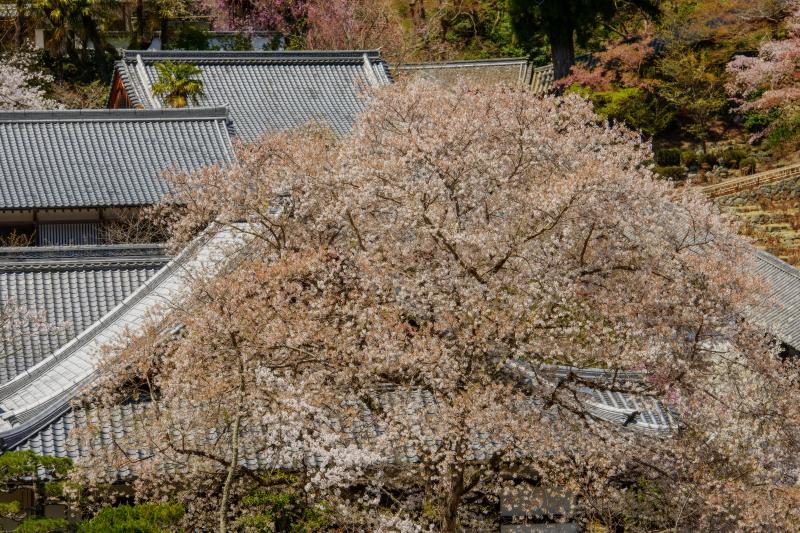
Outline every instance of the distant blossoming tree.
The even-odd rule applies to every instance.
[[[197,284],[192,297],[174,304],[166,323],[154,324],[109,352],[94,400],[108,406],[133,398],[150,398],[136,425],[107,449],[86,446],[80,476],[91,485],[105,483],[120,469],[135,469],[139,497],[181,500],[187,506],[186,526],[222,529],[257,518],[249,495],[275,489],[290,473],[308,502],[325,502],[329,524],[376,531],[455,530],[482,524],[483,514],[467,508],[523,478],[578,494],[585,514],[619,516],[629,494],[643,506],[658,502],[648,525],[681,530],[785,528],[797,523],[798,391],[796,365],[780,361],[767,337],[745,319],[761,294],[745,268],[753,253],[703,199],[654,179],[647,165],[652,153],[635,132],[599,122],[589,103],[576,96],[537,99],[522,89],[460,85],[448,88],[421,81],[379,90],[347,138],[315,129],[272,134],[241,150],[236,164],[172,177],[180,208],[174,228],[177,241],[186,241],[211,222],[244,230],[251,242],[247,252],[231,257],[225,275]],[[601,385],[609,390],[637,394],[644,406],[666,399],[680,415],[680,426],[671,435],[645,435],[597,417],[587,403],[587,387],[597,386],[573,371],[553,378],[551,364],[640,372],[643,380],[609,379]],[[80,438],[95,438],[90,427]]]
[[[41,87],[41,83],[51,81],[47,76],[36,72],[33,66],[33,57],[29,54],[22,52],[15,55],[3,58],[0,62],[0,109],[6,110],[25,109],[48,109],[56,107],[56,103],[45,96],[45,92]]]
[[[727,88],[730,95],[741,104],[741,110],[768,110],[797,104],[800,99],[800,85],[797,74],[800,67],[800,7],[786,18],[787,38],[778,40],[767,41],[760,46],[758,56],[737,56],[728,64],[727,69],[730,79]]]
[[[392,62],[401,60],[404,38],[402,24],[388,3],[366,0],[329,0],[310,2],[307,9],[308,28],[306,38],[306,46],[311,49],[381,49],[388,54]]]

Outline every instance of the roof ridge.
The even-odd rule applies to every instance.
[[[95,245],[0,248],[0,272],[32,271],[74,269],[92,269],[160,265],[171,259],[164,244],[144,244],[134,245],[124,244],[122,245]]]
[[[141,55],[143,59],[147,58],[170,57],[186,57],[213,58],[217,59],[228,58],[236,59],[247,58],[297,59],[301,58],[318,59],[335,58],[362,59],[365,53],[372,59],[381,59],[381,53],[379,49],[360,49],[356,50],[302,50],[280,51],[269,50],[259,51],[235,51],[213,50],[206,51],[192,50],[123,50],[124,59],[135,59],[136,55]]]
[[[393,68],[437,68],[460,67],[490,65],[495,65],[499,66],[511,64],[528,64],[528,57],[510,57],[508,58],[490,58],[467,60],[455,60],[409,63],[396,64]]]
[[[124,51],[122,62],[128,64],[133,64],[137,57],[141,57],[143,62],[149,63],[156,61],[187,61],[201,63],[230,63],[277,64],[286,63],[316,64],[330,62],[349,63],[362,62],[365,53],[370,62],[383,63],[384,61],[379,50],[332,51],[197,51],[185,50],[163,51]]]
[[[174,109],[85,109],[4,111],[0,111],[0,123],[35,122],[86,122],[90,121],[105,122],[148,121],[206,120],[227,120],[229,116],[228,108],[223,106],[215,107],[197,107]]]

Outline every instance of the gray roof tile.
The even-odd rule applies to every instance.
[[[324,123],[338,133],[348,133],[356,116],[364,107],[364,87],[389,83],[390,79],[386,65],[377,51],[215,52],[175,51],[127,51],[115,67],[115,75],[120,78],[133,105],[145,108],[158,108],[163,104],[151,94],[151,85],[158,77],[154,64],[161,61],[183,62],[193,64],[201,68],[205,94],[199,105],[224,105],[230,108],[236,134],[244,141],[252,141],[264,132],[289,129],[311,122]]]
[[[198,108],[191,110],[88,110],[0,112],[0,209],[133,206],[152,204],[160,200],[170,189],[161,174],[168,169],[191,170],[215,163],[224,164],[232,159],[226,108]]]
[[[788,264],[767,252],[759,251],[756,256],[755,273],[768,284],[770,294],[769,305],[764,306],[756,311],[755,318],[759,323],[770,328],[779,340],[800,351],[800,269]]]
[[[11,341],[0,343],[0,385],[35,365],[72,339],[120,302],[163,266],[168,259],[162,246],[150,245],[119,246],[42,247],[36,248],[0,248],[0,303],[12,299],[27,309],[46,313],[47,319],[60,327],[46,333],[29,333]]]

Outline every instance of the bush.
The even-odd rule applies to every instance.
[[[772,112],[767,113],[757,112],[749,112],[744,118],[742,125],[746,131],[753,133],[761,131],[770,125],[777,117],[776,113]]]
[[[756,172],[757,164],[756,159],[752,157],[747,158],[743,159],[739,162],[739,167],[743,175],[747,175],[752,174]]]
[[[700,163],[700,156],[696,152],[692,151],[685,151],[681,153],[680,162],[681,165],[686,167],[691,170],[695,170],[699,167]]]
[[[786,142],[795,141],[800,137],[800,114],[794,114],[781,118],[771,125],[767,140],[768,145],[773,148]]]
[[[658,166],[681,166],[681,151],[676,148],[668,148],[666,149],[658,150],[655,154],[655,161]]]
[[[29,518],[20,523],[20,524],[14,531],[21,533],[50,533],[58,531],[64,531],[68,524],[68,523],[65,519],[47,518]]]
[[[714,154],[710,153],[705,153],[700,156],[700,164],[709,168],[711,168],[718,164],[718,156]]]
[[[747,151],[742,149],[729,148],[719,153],[718,158],[719,162],[728,169],[738,168],[741,160],[745,159],[749,155]]]
[[[78,528],[78,533],[120,533],[124,532],[153,533],[172,530],[180,522],[185,512],[183,506],[177,502],[172,504],[140,504],[132,506],[126,505],[104,508],[94,516],[91,520],[81,523]]]
[[[664,178],[677,181],[685,178],[687,172],[685,167],[678,165],[671,166],[656,166],[654,170],[655,172]]]
[[[248,35],[241,33],[237,33],[232,35],[222,36],[217,39],[218,45],[213,47],[214,50],[243,51],[248,51],[252,50],[252,43],[251,39]]]
[[[209,50],[209,39],[208,32],[196,26],[187,25],[180,27],[175,38],[169,45],[168,49],[189,50]]]
[[[662,104],[660,100],[639,88],[622,88],[610,91],[595,92],[574,83],[568,90],[580,94],[593,102],[596,112],[602,116],[610,119],[623,122],[631,127],[651,136],[658,134],[666,128],[673,120],[674,114]]]

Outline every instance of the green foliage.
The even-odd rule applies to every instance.
[[[21,509],[20,502],[15,500],[13,501],[0,503],[0,517],[4,517],[11,518],[19,514]]]
[[[482,57],[509,57],[525,55],[526,50],[516,44],[511,24],[511,20],[504,0],[481,0],[470,4],[462,3],[443,4],[441,18],[442,39],[447,43],[461,50],[458,55],[477,58]]]
[[[551,34],[567,31],[574,31],[580,43],[585,43],[598,26],[598,20],[610,21],[620,8],[620,3],[613,0],[575,0],[567,2],[560,0],[508,0],[508,9],[513,29],[522,43],[526,43],[538,37],[540,33]],[[658,2],[651,0],[632,0],[630,3],[654,16],[658,14]]]
[[[252,41],[248,35],[240,33],[234,33],[236,34],[221,37],[217,39],[221,44],[211,47],[211,49],[219,50],[248,51],[252,50]]]
[[[236,521],[235,526],[237,530],[258,532],[287,531],[293,533],[314,533],[332,525],[331,511],[326,502],[322,502],[309,505],[302,496],[302,491],[297,488],[293,478],[285,474],[277,474],[275,481],[279,484],[287,484],[280,488],[266,490],[260,489],[242,498],[241,506],[246,513]]]
[[[766,113],[762,112],[753,111],[746,114],[742,123],[744,129],[749,132],[758,132],[763,130],[778,118],[778,109]]]
[[[654,170],[656,173],[665,178],[673,180],[680,180],[686,178],[686,168],[677,165],[675,166],[656,166]]]
[[[700,156],[694,151],[687,150],[682,152],[681,151],[680,164],[686,167],[691,170],[699,167],[700,163]]]
[[[200,68],[194,65],[186,63],[175,63],[168,61],[164,62],[158,62],[154,64],[159,76],[157,81],[151,86],[154,95],[163,97],[168,106],[179,108],[185,107],[190,100],[194,104],[198,103],[200,98],[204,95],[203,81],[197,77],[202,73]]]
[[[749,153],[747,150],[735,148],[728,148],[717,155],[719,163],[727,168],[734,169],[739,168],[740,164],[740,161],[748,157]]]
[[[189,50],[209,50],[209,33],[202,28],[195,25],[187,24],[179,27],[174,39],[170,43],[168,49]]]
[[[45,48],[52,61],[57,78],[78,80],[86,82],[107,77],[117,52],[107,42],[104,35],[104,27],[116,14],[110,3],[97,0],[34,0],[31,4],[32,14],[39,20],[46,23]]]
[[[700,157],[700,164],[706,166],[710,168],[718,164],[718,158],[716,154],[708,153],[703,153]]]
[[[19,526],[14,531],[18,533],[47,533],[59,531],[63,531],[68,525],[67,520],[59,518],[28,518],[21,522]]]
[[[623,7],[634,7],[652,16],[659,12],[659,2],[655,0],[629,0],[625,3],[614,0],[508,0],[508,10],[512,29],[519,45],[529,50],[534,50],[541,46],[545,35],[550,46],[553,61],[555,80],[567,76],[575,55],[574,46],[575,39],[581,46],[586,46],[590,39],[604,23],[610,22]]]
[[[596,92],[574,85],[567,90],[577,92],[590,99],[595,106],[595,111],[603,117],[623,122],[631,127],[651,136],[662,132],[673,120],[673,112],[655,97],[637,87],[628,87],[607,91]]]
[[[177,502],[170,504],[140,504],[132,506],[126,505],[104,508],[90,520],[82,523],[78,527],[78,533],[157,533],[167,530],[173,531],[185,514],[183,506]]]
[[[665,149],[657,150],[655,153],[655,161],[658,166],[681,166],[681,153],[680,149],[674,148],[667,148]]]
[[[767,145],[771,148],[776,148],[783,144],[797,142],[800,137],[800,113],[796,113],[782,116],[771,125],[767,138]]]
[[[739,167],[742,172],[747,175],[755,173],[757,168],[757,163],[756,159],[752,157],[747,158],[743,159],[739,162]]]
[[[281,34],[276,33],[271,40],[267,42],[263,45],[263,49],[268,51],[271,50],[277,50],[280,48],[282,41]]]
[[[68,458],[47,457],[38,455],[31,451],[11,451],[0,454],[0,481],[7,482],[19,479],[23,477],[32,477],[36,475],[38,470],[42,468],[50,477],[63,477],[72,467],[72,461]]]
[[[662,78],[657,85],[657,93],[673,106],[677,115],[682,119],[684,129],[704,145],[709,136],[709,132],[712,119],[723,111],[727,103],[727,98],[724,92],[722,76],[722,66],[713,62],[705,51],[696,51],[689,49],[675,47],[657,62],[657,67]]]

